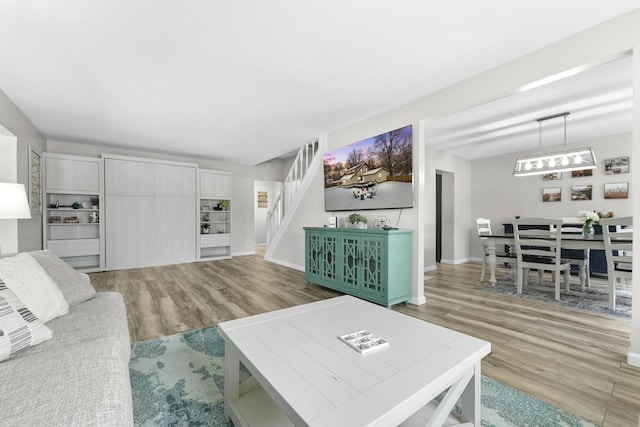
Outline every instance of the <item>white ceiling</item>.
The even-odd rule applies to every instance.
[[[573,76],[488,103],[433,121],[427,131],[427,146],[469,159],[475,159],[560,145],[564,145],[564,119],[560,117],[539,122],[535,119],[543,118],[566,112],[570,113],[567,117],[566,143],[571,144],[632,131],[633,121],[633,63],[631,55],[621,59],[583,71]]]
[[[46,138],[165,152],[250,164],[255,164],[287,153],[316,137],[380,113],[494,67],[638,7],[638,0],[562,0],[513,1],[509,0],[273,0],[269,1],[175,0],[1,0],[0,5],[0,87]]]

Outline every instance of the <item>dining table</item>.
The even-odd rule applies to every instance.
[[[575,233],[561,233],[561,249],[574,249],[583,250],[587,249],[596,250],[605,250],[604,237],[602,234],[596,234],[586,237],[581,234]],[[496,267],[497,263],[496,252],[497,245],[507,245],[511,247],[515,245],[514,233],[496,233],[498,234],[484,235],[480,236],[484,239],[486,238],[488,257],[488,261],[490,268],[490,282],[493,287],[497,283],[496,274]],[[613,307],[613,303],[615,296],[615,282],[609,279],[609,305]]]

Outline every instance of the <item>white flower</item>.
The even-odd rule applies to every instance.
[[[597,213],[590,211],[580,211],[579,213],[579,217],[580,221],[584,223],[589,222],[596,222],[600,219]]]

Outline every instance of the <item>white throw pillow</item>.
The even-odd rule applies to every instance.
[[[36,260],[25,252],[12,257],[0,259],[0,276],[8,288],[12,290],[23,304],[37,317],[44,323],[57,317],[68,313],[69,306],[61,291],[52,279],[46,273]]]
[[[5,284],[0,277],[0,361],[7,359],[17,352],[44,341],[50,339],[53,335],[52,331],[39,320],[33,313],[28,310],[11,289],[7,288]]]

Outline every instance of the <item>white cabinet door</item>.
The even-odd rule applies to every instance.
[[[159,197],[155,197],[156,229],[154,233],[156,241],[156,250],[159,264],[168,264],[188,262],[193,262],[197,256],[197,238],[195,198],[171,197]]]
[[[106,268],[109,270],[157,265],[157,246],[155,236],[157,232],[155,217],[155,198],[151,196],[107,195],[105,205],[106,227]]]
[[[231,199],[231,172],[214,171],[200,170],[200,198],[224,199],[227,200]]]
[[[155,184],[154,189],[156,195],[171,196],[186,196],[195,198],[196,192],[196,168],[182,166],[157,164],[155,167]]]
[[[196,166],[163,163],[142,159],[105,158],[105,182],[106,204],[105,220],[106,238],[106,267],[110,269],[152,266],[196,261],[197,256],[196,173]]]
[[[91,192],[98,194],[100,188],[99,184],[100,180],[99,159],[93,159],[91,158],[83,159],[79,157],[67,158],[59,158],[54,155],[47,155],[45,158],[45,183],[47,191],[74,192],[82,192],[87,193]]]
[[[105,194],[128,194],[153,195],[155,190],[154,182],[155,176],[154,164],[145,162],[105,158]]]

